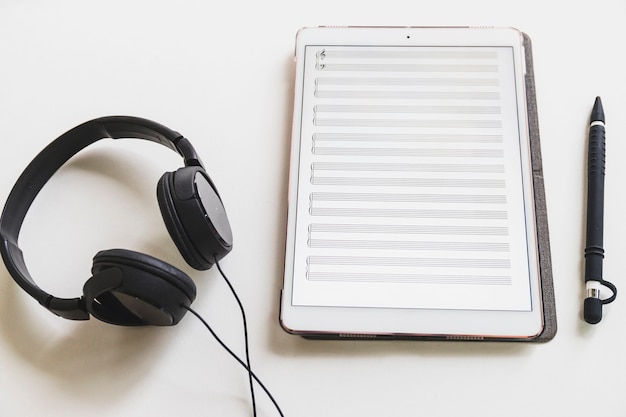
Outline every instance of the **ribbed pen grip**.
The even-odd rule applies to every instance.
[[[590,128],[589,137],[588,171],[589,175],[594,175],[598,173],[604,176],[605,172],[605,128],[601,125],[595,125]]]

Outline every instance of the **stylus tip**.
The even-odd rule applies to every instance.
[[[602,103],[600,96],[596,97],[594,105],[591,114],[591,122],[596,121],[606,122],[605,121],[605,117],[602,104]]]

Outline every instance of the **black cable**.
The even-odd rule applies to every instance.
[[[247,368],[249,369],[253,368],[251,366],[249,350],[248,334],[247,323],[246,317],[243,305],[234,288],[224,272],[223,271],[217,259],[215,257],[215,264],[224,280],[227,284],[236,301],[239,306],[241,313],[243,324],[244,335],[245,345],[245,352]],[[256,403],[253,380],[251,373],[248,374],[251,397],[253,413],[253,417],[257,417]]]
[[[190,307],[184,306],[185,310],[186,309],[199,319],[209,331],[220,345],[243,367],[246,369],[249,374],[259,385],[262,388],[274,405],[281,417],[285,417],[276,401],[272,395],[266,387],[251,369],[229,348],[226,345],[217,335],[206,321],[194,310]]]
[[[617,293],[617,289],[615,285],[608,281],[602,280],[601,279],[600,283],[611,290],[613,294],[609,298],[602,300],[602,304],[608,304],[614,301],[616,297]]]

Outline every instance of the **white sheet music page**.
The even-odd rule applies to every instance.
[[[306,46],[294,264],[293,305],[316,306],[450,309],[530,311],[531,307],[528,244],[523,180],[524,160],[520,132],[512,49],[507,47],[404,47]]]

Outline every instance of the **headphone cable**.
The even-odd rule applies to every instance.
[[[281,417],[285,417],[280,407],[274,397],[262,382],[251,369],[250,362],[247,323],[244,308],[234,288],[216,260],[215,263],[221,275],[227,284],[235,298],[241,310],[244,329],[246,363],[240,358],[222,341],[204,318],[197,312],[189,306],[182,306],[187,310],[192,313],[195,317],[199,319],[219,344],[248,372],[252,402],[253,414],[256,417],[257,414],[253,380],[256,381],[266,394],[273,404]]]
[[[249,348],[249,342],[246,316],[243,305],[234,288],[230,281],[222,269],[216,257],[215,259],[215,264],[217,267],[219,272],[228,286],[236,301],[240,309],[241,313],[243,326],[245,345],[245,354],[247,367],[250,371],[251,367]],[[251,373],[248,374],[251,397],[253,412],[253,417],[257,417],[256,403],[255,396],[253,380]]]

